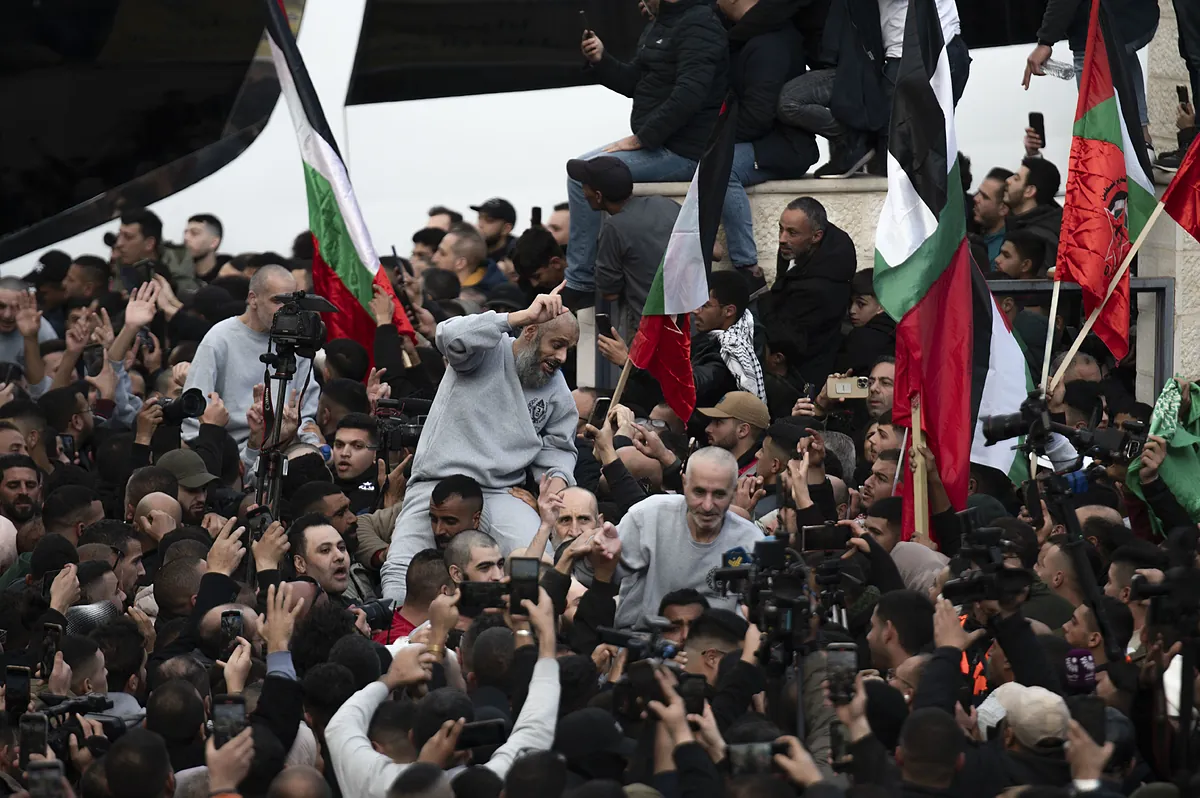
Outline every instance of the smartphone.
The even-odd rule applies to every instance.
[[[1181,85],[1177,85],[1176,88],[1180,105],[1189,105],[1189,91],[1187,86]]]
[[[28,756],[33,753],[45,754],[48,744],[48,722],[46,716],[41,713],[25,713],[20,716],[19,726],[20,766],[22,770],[27,769],[30,761]]]
[[[31,672],[29,667],[9,665],[6,670],[6,692],[5,701],[6,713],[9,718],[18,717],[27,711],[31,698]]]
[[[248,512],[246,516],[246,526],[252,542],[261,540],[266,530],[275,521],[268,506],[262,505]]]
[[[541,561],[537,558],[513,557],[508,560],[509,586],[509,602],[510,614],[517,615],[525,615],[526,611],[521,602],[527,599],[536,605],[539,597],[539,578]]]
[[[237,645],[236,640],[237,637],[244,637],[244,619],[240,610],[224,610],[221,615],[221,632],[226,645],[225,651],[228,653]]]
[[[1071,697],[1067,702],[1072,718],[1084,728],[1098,745],[1103,746],[1107,742],[1106,735],[1106,706],[1104,700],[1094,695]]]
[[[851,535],[851,530],[846,527],[830,523],[818,525],[800,527],[800,551],[829,551],[844,552]]]
[[[869,377],[835,377],[831,376],[827,378],[826,393],[830,399],[866,399],[869,395]]]
[[[142,351],[151,354],[155,352],[154,340],[149,330],[145,329],[140,329],[137,334],[137,340],[140,341]]]
[[[538,206],[532,207],[531,218],[531,227],[542,227],[542,209]]]
[[[830,752],[831,768],[836,772],[844,772],[849,766],[848,742],[846,738],[844,723],[834,717],[830,724]]]
[[[460,613],[466,617],[474,617],[486,608],[506,608],[505,597],[508,592],[509,584],[497,582],[465,582],[460,585],[461,595],[459,603]]]
[[[1040,112],[1030,112],[1028,116],[1028,126],[1033,129],[1036,135],[1040,138],[1043,147],[1047,146],[1044,121],[1044,115]]]
[[[611,397],[597,397],[588,423],[593,426],[599,429],[609,414],[611,403]]]
[[[246,715],[244,698],[237,695],[220,694],[213,697],[212,714],[214,743],[217,748],[221,747],[239,734],[246,727]]]
[[[702,674],[682,673],[679,676],[679,683],[677,692],[684,701],[686,714],[703,715],[706,697],[707,681]]]
[[[51,593],[51,589],[54,581],[61,572],[62,569],[54,569],[45,573],[42,579],[41,590],[43,598],[49,600]]]
[[[595,313],[595,322],[597,334],[606,338],[612,338],[612,321],[609,313]]]
[[[787,754],[787,745],[779,742],[763,742],[759,743],[731,744],[727,746],[727,754],[733,776],[752,774],[768,774],[776,771],[773,757],[777,754]]]
[[[59,447],[61,452],[72,464],[76,458],[76,449],[73,435],[67,434],[62,434],[58,436]]]
[[[590,38],[591,32],[592,34],[588,21],[586,11],[581,9],[579,12],[582,29],[582,38],[585,39]]]
[[[54,667],[55,657],[59,650],[63,630],[60,625],[51,623],[44,623],[41,650],[42,679],[49,679]]]
[[[826,648],[827,677],[831,702],[836,706],[843,706],[850,703],[855,693],[855,680],[858,670],[857,646],[852,643],[829,643]]]
[[[66,794],[64,787],[64,769],[61,761],[32,761],[26,770],[28,791],[30,798],[65,798]]]
[[[99,344],[89,344],[83,349],[82,357],[86,374],[91,377],[95,377],[99,375],[103,368],[105,355],[103,346]]]
[[[1031,519],[1031,522],[1035,529],[1040,529],[1044,523],[1040,497],[1040,490],[1036,479],[1031,478],[1024,483],[1022,487],[1024,504]]]
[[[478,721],[464,724],[456,745],[456,750],[460,751],[492,746],[502,745],[507,740],[507,731],[506,722],[501,719],[492,719],[490,720]]]

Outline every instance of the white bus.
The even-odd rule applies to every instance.
[[[260,0],[121,0],[43,4],[23,0],[6,12],[0,100],[0,273],[24,274],[47,248],[108,256],[102,234],[115,229],[121,207],[150,206],[163,220],[167,239],[179,240],[188,215],[213,212],[225,223],[224,252],[288,251],[293,238],[308,225],[297,143],[262,41],[263,15]],[[643,22],[633,0],[286,0],[301,50],[349,169],[377,250],[408,254],[411,236],[435,203],[463,211],[491,196],[504,196],[518,208],[522,230],[533,205],[549,209],[565,199],[565,160],[628,134],[629,100],[587,81],[579,51],[581,9],[611,52],[630,55]],[[1039,77],[1027,93],[1019,85],[1045,2],[1038,0],[960,1],[964,36],[972,52],[971,76],[957,114],[960,147],[972,160],[976,184],[992,166],[1017,167],[1029,111],[1042,111],[1049,141],[1045,153],[1065,174],[1076,96],[1074,82]],[[1065,43],[1056,47],[1056,59],[1071,62]]]

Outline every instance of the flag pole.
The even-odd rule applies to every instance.
[[[628,357],[628,355],[610,401],[610,408],[615,408],[620,402],[631,372],[633,367],[632,359]]]
[[[1042,388],[1043,396],[1048,398],[1050,390],[1048,383],[1050,366],[1052,358],[1052,348],[1061,289],[1061,280],[1055,279],[1050,309],[1040,382],[1037,384]],[[1030,451],[1030,470],[1031,476],[1037,474],[1037,452]]]
[[[925,461],[919,450],[923,447],[924,439],[921,423],[921,402],[919,394],[915,394],[911,400],[912,451],[911,461],[914,468],[914,477],[913,481],[915,526],[914,537],[918,537],[922,543],[929,539],[928,478]]]
[[[1083,341],[1094,325],[1105,305],[1117,286],[1128,270],[1134,257],[1146,239],[1150,231],[1164,209],[1164,205],[1160,201],[1150,216],[1108,287],[1104,298],[1100,304],[1094,308],[1071,346],[1046,390],[1047,397],[1062,379],[1072,359],[1078,351]]]

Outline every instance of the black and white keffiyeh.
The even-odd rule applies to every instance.
[[[747,309],[733,326],[723,331],[713,331],[713,335],[718,338],[722,360],[734,377],[739,389],[753,394],[765,403],[766,399],[763,375],[760,363],[754,348],[754,316]]]

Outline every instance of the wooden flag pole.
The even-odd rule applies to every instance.
[[[913,477],[915,526],[914,537],[918,537],[922,542],[929,539],[928,476],[924,459],[919,452],[924,443],[924,437],[921,425],[921,404],[920,395],[916,394],[911,401],[912,445],[911,460],[914,468]]]
[[[1038,384],[1044,396],[1048,398],[1049,394],[1049,388],[1048,383],[1050,366],[1052,358],[1052,348],[1061,289],[1061,281],[1056,279],[1054,283],[1049,318],[1040,382]],[[1032,478],[1037,472],[1037,453],[1030,451],[1030,472]]]
[[[627,358],[613,393],[610,403],[610,409],[615,407],[619,404],[626,386],[633,367],[631,358]]]
[[[1047,397],[1062,379],[1072,359],[1078,351],[1085,337],[1091,330],[1108,300],[1121,280],[1128,270],[1134,257],[1146,239],[1150,231],[1162,212],[1165,205],[1159,203],[1154,210],[1128,253],[1107,289],[1104,299],[1091,313],[1071,346],[1046,390]]]

